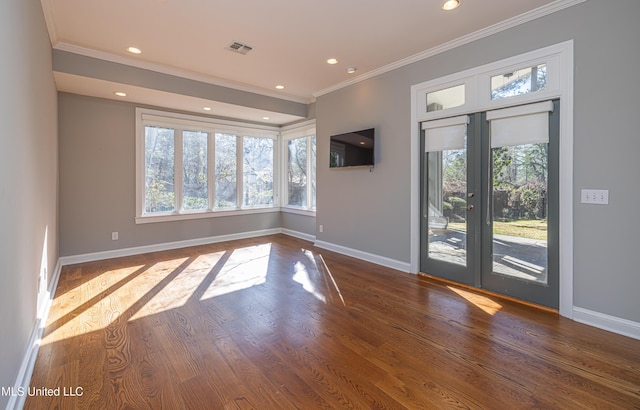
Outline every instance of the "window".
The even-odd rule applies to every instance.
[[[283,131],[283,149],[284,167],[283,174],[285,178],[283,186],[285,201],[284,205],[290,209],[306,210],[313,211],[316,207],[316,147],[315,124],[305,126]]]
[[[147,126],[145,130],[145,213],[173,212],[175,208],[174,173],[174,129],[149,126]]]
[[[546,48],[534,51],[472,69],[467,70],[412,86],[413,100],[413,113],[418,121],[427,121],[488,110],[558,98],[568,74],[561,64],[565,55],[558,47],[551,46]]]
[[[545,63],[509,72],[491,77],[491,99],[494,100],[525,94],[537,92],[545,89],[546,82],[547,67]]]
[[[272,211],[277,206],[275,149],[278,142],[278,127],[260,127],[227,121],[209,122],[203,118],[144,109],[137,109],[138,128],[137,149],[137,223],[211,216],[235,212],[257,212]]]
[[[427,112],[431,112],[463,106],[465,103],[465,84],[456,86],[432,92],[426,93],[427,105]]]
[[[237,197],[236,193],[237,187],[237,157],[236,153],[237,147],[237,139],[235,135],[223,134],[216,133],[215,138],[215,184],[216,188],[215,193],[215,209],[224,209],[235,208],[237,205]]]
[[[208,134],[204,132],[183,131],[183,205],[182,209],[186,211],[202,211],[208,209],[208,157],[207,153],[208,139]]]
[[[274,201],[273,181],[274,177],[273,167],[274,147],[273,140],[264,138],[243,137],[243,204],[245,207],[268,206],[273,205]]]
[[[308,138],[296,138],[288,141],[287,145],[288,159],[287,185],[288,199],[288,205],[299,206],[305,206],[307,203],[307,175],[310,170],[307,161]]]

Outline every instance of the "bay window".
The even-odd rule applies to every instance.
[[[137,209],[135,222],[140,223],[225,215],[238,213],[271,212],[279,210],[276,177],[276,148],[278,144],[279,128],[203,118],[146,109],[137,109],[136,170]]]

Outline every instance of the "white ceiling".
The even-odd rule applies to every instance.
[[[448,12],[440,10],[441,0],[399,0],[389,1],[353,0],[271,0],[120,0],[98,1],[76,0],[41,0],[53,48],[122,63],[292,101],[307,103],[326,92],[371,76],[428,52],[510,22],[517,24],[524,14],[529,19],[561,7],[571,0],[464,0],[458,9]],[[246,112],[240,107],[128,86],[130,101],[202,113],[202,106],[216,106],[215,114],[246,119],[268,115],[274,124],[283,124],[299,117],[276,117],[276,113]],[[113,99],[118,84],[56,72],[58,90]],[[225,48],[235,40],[255,48],[244,56],[230,51]],[[142,54],[134,55],[125,51],[128,46],[140,47]],[[326,64],[326,60],[332,57],[340,61],[335,65]],[[352,66],[359,70],[349,75],[345,69]],[[279,84],[286,86],[282,91],[274,88]]]

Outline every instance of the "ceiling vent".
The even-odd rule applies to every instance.
[[[253,47],[243,43],[237,42],[233,42],[225,48],[227,49],[227,50],[244,55],[248,53],[253,50]]]

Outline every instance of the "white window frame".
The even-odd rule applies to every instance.
[[[415,154],[411,155],[411,228],[410,271],[418,274],[420,255],[420,170],[420,122],[549,100],[558,98],[560,102],[560,136],[559,221],[560,239],[559,246],[560,296],[559,313],[563,316],[570,318],[574,317],[573,294],[573,93],[574,50],[573,39],[565,42],[543,48],[461,72],[411,86],[411,152]],[[547,64],[547,83],[545,89],[534,92],[495,100],[491,100],[491,77],[540,64]],[[468,84],[466,90],[474,90],[475,95],[466,97],[464,106],[430,112],[426,112],[426,94],[463,83]]]
[[[143,108],[136,108],[136,213],[135,222],[139,224],[179,220],[204,218],[280,211],[279,202],[279,185],[280,175],[278,171],[280,162],[279,147],[280,136],[279,128],[232,121],[220,120]],[[145,214],[145,126],[160,126],[174,129],[174,183],[175,207],[174,212]],[[243,161],[242,141],[244,137],[268,138],[274,140],[273,161],[273,184],[274,194],[273,205],[252,207],[243,207],[244,178],[242,173]],[[183,160],[182,150],[183,131],[198,131],[208,133],[208,181],[209,207],[205,210],[182,210]],[[237,162],[236,179],[236,208],[215,209],[215,167],[213,161],[215,149],[215,133],[222,133],[235,135],[238,142],[236,149]]]
[[[477,88],[474,76],[466,76],[454,74],[449,76],[438,79],[437,83],[428,82],[415,86],[415,91],[411,94],[414,98],[413,104],[416,108],[412,111],[419,113],[419,121],[424,121],[428,119],[434,119],[451,116],[462,115],[469,112],[470,108],[477,105]],[[453,88],[462,85],[464,86],[465,101],[462,105],[442,110],[427,112],[427,95],[431,93]]]
[[[312,190],[312,179],[315,180],[316,174],[309,175],[307,183],[307,206],[297,206],[288,204],[288,169],[289,165],[288,158],[288,142],[295,139],[303,138],[307,138],[307,147],[311,145],[311,138],[315,136],[317,145],[316,126],[315,120],[295,124],[291,126],[283,127],[281,135],[282,142],[280,151],[282,160],[281,163],[281,184],[280,189],[282,201],[281,210],[284,212],[294,213],[303,215],[316,216],[316,208],[311,206]],[[311,171],[311,150],[307,149],[307,169]]]

